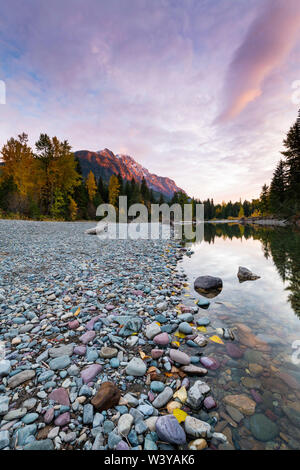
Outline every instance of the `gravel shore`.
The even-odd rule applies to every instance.
[[[86,235],[85,230],[93,227],[94,223],[61,223],[0,220],[0,336],[4,357],[0,362],[0,449],[96,449],[137,449],[156,450],[186,448],[202,450],[208,446],[230,448],[223,434],[213,432],[214,419],[211,413],[217,405],[211,395],[210,388],[200,377],[206,375],[207,370],[199,360],[207,340],[199,331],[209,320],[203,319],[196,304],[183,300],[182,291],[186,276],[177,269],[177,262],[188,252],[175,241],[136,241],[100,240],[95,236]],[[186,354],[180,346],[187,342],[194,355]]]

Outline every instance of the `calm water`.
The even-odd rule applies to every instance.
[[[221,365],[216,371],[210,371],[207,377],[218,403],[219,422],[216,428],[226,434],[234,447],[238,449],[300,449],[300,443],[300,234],[290,229],[247,226],[235,224],[205,224],[205,235],[202,243],[190,245],[194,253],[190,258],[185,257],[181,265],[188,276],[189,285],[185,295],[193,301],[200,297],[193,289],[194,280],[200,275],[211,275],[221,277],[223,281],[223,291],[212,300],[208,310],[201,310],[200,316],[210,318],[211,324],[206,333],[216,334],[215,328],[231,328],[236,336],[234,341],[223,339],[224,344],[216,344],[210,341],[202,354],[217,359]],[[230,416],[237,421],[228,424],[230,408],[226,407],[225,396],[243,394],[256,401],[255,416],[249,417]],[[237,272],[239,266],[245,266],[262,277],[258,280],[239,283]],[[241,351],[242,357],[238,358],[228,352],[228,343],[236,345]],[[296,350],[291,345],[299,340],[299,366],[293,359],[293,353],[297,360]]]

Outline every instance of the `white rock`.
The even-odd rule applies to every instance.
[[[127,436],[130,431],[132,424],[134,419],[133,416],[127,413],[128,414],[123,414],[120,418],[118,422],[118,430],[121,436]]]

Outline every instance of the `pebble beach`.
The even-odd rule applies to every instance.
[[[234,394],[229,392],[222,400],[226,410],[219,413],[218,394],[212,379],[221,362],[205,352],[209,345],[226,343],[226,355],[237,357],[244,353],[233,343],[234,336],[231,330],[214,328],[205,309],[210,304],[206,298],[195,300],[187,283],[187,277],[180,264],[182,258],[193,253],[175,240],[101,240],[84,232],[95,225],[88,223],[37,222],[2,220],[0,224],[0,340],[2,359],[0,363],[0,448],[34,450],[173,450],[236,449],[227,426],[234,428],[245,417],[253,416],[259,440],[270,441],[278,435],[277,425],[269,419],[254,413],[259,400],[247,393]]]

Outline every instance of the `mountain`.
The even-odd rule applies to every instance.
[[[84,178],[92,171],[97,179],[101,176],[106,182],[114,174],[120,174],[124,180],[130,180],[133,178],[140,183],[144,177],[147,183],[148,187],[152,189],[156,192],[161,193],[168,198],[171,198],[175,192],[182,191],[175,183],[174,181],[166,177],[162,177],[151,173],[145,168],[134,160],[131,156],[125,155],[116,155],[108,149],[105,149],[97,152],[93,152],[85,150],[74,152],[75,157],[78,158]]]

